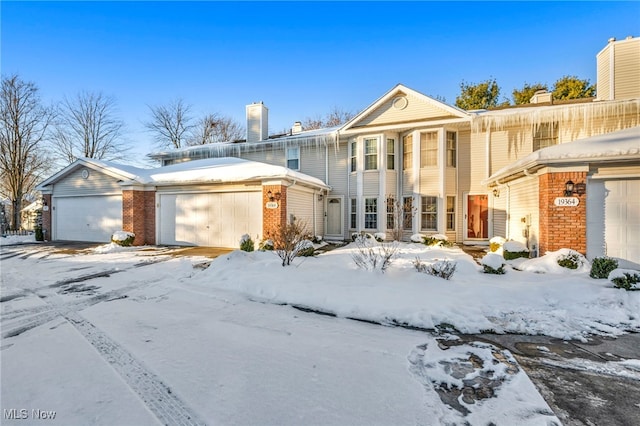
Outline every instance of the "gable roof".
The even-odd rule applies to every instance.
[[[397,85],[365,109],[342,126],[340,133],[345,134],[359,132],[365,127],[381,128],[388,127],[398,128],[406,123],[409,128],[442,120],[469,120],[472,115],[461,109],[446,104],[409,88],[401,84]]]
[[[640,126],[626,129],[544,148],[534,152],[521,159],[502,168],[487,179],[483,184],[497,184],[501,180],[537,167],[549,165],[568,165],[578,163],[582,164],[592,162],[602,163],[613,162],[640,161]]]
[[[182,184],[209,183],[225,183],[255,181],[269,179],[287,179],[321,189],[331,189],[322,180],[284,167],[232,157],[224,157],[198,160],[179,163],[168,166],[146,169],[100,160],[84,158],[77,160],[38,185],[36,189],[42,191],[80,167],[88,167],[102,172],[119,179],[122,184],[137,184],[155,186]]]

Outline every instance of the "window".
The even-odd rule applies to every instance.
[[[350,171],[354,173],[357,169],[357,142],[352,140],[351,144],[351,148],[350,167]]]
[[[386,228],[390,230],[394,229],[395,221],[395,199],[392,197],[388,197],[386,200],[386,211],[387,215],[386,222]]]
[[[413,206],[413,197],[404,197],[403,202],[403,229],[412,229],[413,225],[412,226],[413,213],[414,215]]]
[[[457,140],[457,135],[455,132],[451,132],[447,131],[446,134],[446,148],[447,156],[446,161],[447,161],[446,165],[449,167],[456,167],[456,162]]]
[[[455,231],[455,196],[447,196],[447,201],[446,220],[447,222],[446,227],[447,231]]]
[[[420,167],[437,166],[437,156],[438,152],[437,145],[437,132],[430,132],[428,133],[422,133],[420,143]]]
[[[377,229],[377,198],[365,198],[365,229]]]
[[[365,157],[365,170],[377,170],[377,161],[378,157],[377,152],[377,139],[364,139]]]
[[[387,139],[387,170],[394,170],[395,168],[395,140],[393,139]]]
[[[357,229],[357,199],[355,198],[351,198],[350,201],[350,228],[353,229]]]
[[[558,122],[552,123],[542,123],[534,128],[533,141],[533,150],[536,151],[540,149],[555,145],[558,143]]]
[[[421,231],[433,231],[437,230],[437,198],[434,196],[422,196],[421,215]]]
[[[410,170],[412,167],[412,154],[413,146],[412,135],[408,135],[403,137],[403,159],[402,170]]]
[[[296,147],[292,148],[287,148],[287,167],[294,170],[299,170],[300,160],[300,152],[299,147]]]

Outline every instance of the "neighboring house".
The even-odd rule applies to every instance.
[[[345,124],[334,128],[302,132],[296,124],[289,135],[268,138],[267,109],[262,103],[247,105],[247,138],[246,142],[213,144],[151,154],[163,167],[197,168],[200,161],[236,157],[285,168],[315,181],[313,215],[305,213],[304,218],[314,222],[314,232],[328,239],[347,240],[354,231],[391,233],[397,219],[390,207],[397,202],[410,207],[404,217],[405,239],[414,233],[447,235],[453,241],[468,244],[486,244],[493,235],[524,242],[535,255],[564,247],[574,248],[592,257],[607,254],[640,263],[637,242],[621,239],[620,235],[639,235],[640,210],[631,194],[640,194],[640,38],[611,41],[597,56],[598,98],[556,102],[549,93],[536,93],[529,105],[491,110],[462,111],[399,84]],[[265,224],[265,191],[268,181],[261,181],[263,196],[253,208],[263,214],[262,236],[271,228]],[[153,193],[149,197],[162,206],[162,189],[147,181],[140,191]],[[297,179],[282,179],[278,185],[282,197],[299,187]],[[64,195],[50,179],[39,187],[55,198]],[[142,242],[164,242],[163,227],[156,225],[155,235],[148,234]],[[569,180],[580,193],[564,193]],[[156,206],[154,219],[159,225],[162,207]],[[208,184],[197,188],[205,193],[215,190]],[[129,191],[125,180],[115,192]],[[196,211],[178,199],[181,208]],[[209,243],[220,245],[214,237]],[[281,214],[286,221],[288,211]]]
[[[33,231],[37,225],[41,225],[42,212],[43,206],[42,201],[43,200],[39,199],[31,203],[21,210],[21,229],[26,230]]]

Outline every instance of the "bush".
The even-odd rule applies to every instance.
[[[448,241],[448,237],[444,235],[440,234],[436,234],[431,236],[427,237],[424,238],[424,244],[428,246],[434,246],[451,247],[454,245],[453,243]]]
[[[250,252],[254,251],[254,242],[251,237],[247,234],[245,234],[241,237],[240,244],[240,248],[241,250],[246,252]]]
[[[488,253],[482,258],[480,263],[483,267],[483,272],[491,274],[505,274],[504,265],[505,267],[504,258],[496,253]]]
[[[264,239],[260,241],[258,249],[262,251],[270,251],[274,250],[274,244],[272,240],[270,239]]]
[[[427,274],[449,280],[452,276],[456,269],[457,263],[452,260],[440,260],[436,259],[435,263],[427,264],[422,262],[418,256],[414,262],[414,266],[418,272],[426,273]]]
[[[571,250],[566,254],[564,254],[558,257],[557,262],[559,266],[566,268],[575,270],[576,269],[584,264],[586,260],[583,255],[582,255],[576,251]]]
[[[375,240],[379,242],[384,242],[386,238],[386,234],[381,232],[377,232],[379,233],[375,233],[374,236]]]
[[[305,222],[294,220],[283,225],[271,236],[275,253],[282,259],[282,266],[288,266],[299,255],[299,251],[301,247],[300,243],[305,240],[305,236],[308,235]]]
[[[411,242],[418,243],[425,243],[426,236],[419,234],[413,234],[410,238]]]
[[[606,256],[604,257],[598,257],[593,260],[590,275],[591,278],[599,279],[608,278],[609,274],[618,267],[618,261],[615,259]]]
[[[616,288],[624,289],[628,291],[631,290],[640,290],[639,282],[640,284],[640,274],[638,271],[622,269],[616,269],[610,273],[609,278]]]
[[[34,228],[35,236],[35,240],[38,241],[44,241],[44,235],[42,227],[38,226]]]
[[[130,232],[124,231],[118,231],[111,235],[111,241],[116,244],[120,246],[127,247],[133,244],[135,238],[135,234]]]
[[[307,257],[312,256],[314,255],[315,251],[312,241],[306,239],[299,242],[297,249],[297,256]]]
[[[352,253],[352,257],[357,267],[367,270],[374,270],[378,269],[384,273],[397,253],[398,249],[398,242],[388,243],[373,242],[365,233],[356,237],[355,242],[357,247],[356,251]]]
[[[495,252],[499,250],[503,245],[506,241],[503,237],[494,237],[490,239],[490,252]]]
[[[529,251],[526,246],[522,243],[515,241],[508,241],[503,244],[503,256],[505,260],[513,260],[519,258],[529,258]]]

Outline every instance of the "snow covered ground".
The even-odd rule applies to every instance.
[[[470,333],[489,330],[585,339],[588,334],[617,335],[640,328],[640,293],[616,289],[606,280],[590,279],[586,268],[570,271],[557,269],[552,256],[529,262],[534,272],[519,272],[508,267],[505,275],[482,274],[481,267],[459,249],[431,249],[419,244],[400,244],[398,257],[385,272],[357,269],[352,257],[357,248],[352,244],[315,257],[295,259],[292,266],[284,267],[273,252],[232,252],[210,262],[203,258],[173,258],[161,249],[103,247],[81,254],[60,253],[34,245],[3,247],[1,254],[2,294],[1,393],[3,424],[40,424],[42,416],[56,416],[46,424],[82,425],[207,424],[320,424],[324,425],[477,424],[518,425],[560,424],[509,352],[481,343],[457,345],[455,336],[371,324],[346,318]],[[416,271],[412,263],[418,258],[426,265],[445,258],[456,262],[456,269],[450,281]],[[442,394],[477,382],[491,383],[491,391],[477,389],[479,400],[462,393],[444,404]],[[615,367],[636,377],[638,361],[628,360]],[[338,318],[300,311],[289,305],[335,314]]]

